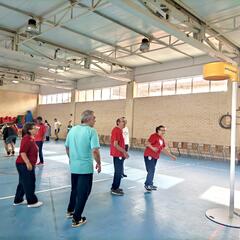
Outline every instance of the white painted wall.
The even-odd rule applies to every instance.
[[[68,92],[72,90],[66,89],[56,88],[48,86],[40,86],[39,94],[40,93],[42,95],[54,94],[59,93]]]
[[[26,84],[21,83],[15,84],[11,83],[13,84],[11,84],[0,86],[0,90],[9,91],[13,91],[27,93],[33,93],[38,94],[39,92],[40,87],[38,85]]]
[[[95,76],[96,77],[93,77],[83,78],[77,81],[77,89],[82,90],[88,89],[92,89],[108,87],[124,85],[126,85],[126,82],[121,81],[108,78]]]
[[[152,81],[165,80],[174,78],[189,77],[187,76],[201,75],[203,70],[203,64],[214,61],[216,61],[217,60],[207,56],[203,56],[197,58],[184,60],[180,60],[159,64],[150,65],[143,67],[139,67],[135,69],[135,81],[138,82],[148,82]]]

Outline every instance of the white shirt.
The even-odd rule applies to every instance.
[[[54,122],[54,129],[56,129],[56,130],[60,128],[61,124],[59,121],[55,121],[57,122]]]
[[[129,131],[127,127],[123,128],[122,132],[123,130],[123,136],[125,144],[125,145],[129,145]]]

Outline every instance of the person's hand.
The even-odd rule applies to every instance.
[[[32,171],[33,167],[31,163],[29,162],[26,164],[28,171]]]
[[[98,164],[97,162],[95,169],[96,167],[97,172],[100,173],[101,171],[101,164]]]
[[[158,148],[156,147],[152,147],[152,150],[155,152],[159,151],[158,150]]]
[[[176,160],[177,159],[176,156],[172,155],[171,158],[172,160]]]
[[[128,159],[126,158],[129,158],[129,154],[125,151],[123,152],[124,158]]]

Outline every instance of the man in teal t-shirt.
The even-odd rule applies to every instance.
[[[93,178],[93,157],[96,162],[96,168],[99,174],[101,171],[101,165],[100,154],[99,150],[100,146],[97,131],[93,128],[96,121],[94,114],[94,112],[90,110],[85,110],[81,115],[81,125],[76,126],[71,129],[67,136],[65,144],[67,154],[69,158],[71,174],[71,185],[72,187],[71,192],[70,199],[67,211],[67,217],[70,218],[72,217],[72,226],[77,227],[85,223],[86,223],[86,218],[81,216],[84,209],[86,202],[91,191]]]

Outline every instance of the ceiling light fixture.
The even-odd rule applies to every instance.
[[[33,18],[32,18],[28,20],[28,24],[26,28],[26,32],[30,33],[31,34],[35,34],[39,33],[39,31],[36,20]]]
[[[147,38],[143,38],[141,43],[140,46],[140,50],[141,52],[145,52],[149,51],[150,46],[150,42]]]
[[[70,70],[70,66],[58,66],[55,68],[50,68],[47,70],[51,73],[62,73],[66,71],[69,71]]]
[[[17,80],[12,80],[12,83],[16,84],[20,82]]]

